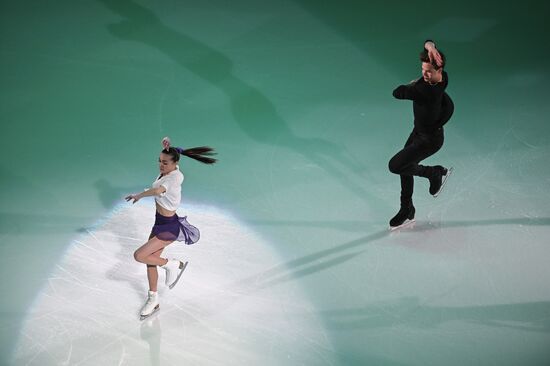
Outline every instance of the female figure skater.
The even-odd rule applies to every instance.
[[[445,65],[445,55],[437,50],[433,41],[429,40],[424,43],[424,49],[420,56],[422,64],[422,77],[406,85],[400,85],[393,92],[393,96],[398,99],[413,100],[414,128],[403,149],[396,154],[389,162],[389,169],[392,173],[400,175],[401,183],[401,206],[399,211],[390,221],[390,229],[393,230],[414,222],[415,209],[412,200],[414,181],[414,176],[418,176],[428,178],[430,183],[429,193],[437,197],[451,173],[453,168],[448,169],[441,166],[425,166],[418,164],[423,160],[434,154],[442,147],[444,140],[443,125],[448,122],[454,112],[454,104],[445,91],[448,84],[448,75],[443,69]]]
[[[133,200],[134,204],[143,197],[154,196],[156,204],[156,218],[148,241],[134,252],[134,257],[136,261],[147,265],[147,274],[149,285],[148,298],[140,313],[141,320],[150,316],[159,309],[157,290],[158,273],[157,269],[158,265],[166,271],[165,285],[172,289],[179,280],[187,264],[177,259],[160,258],[163,249],[174,241],[183,241],[187,244],[192,244],[198,241],[200,234],[198,229],[187,222],[186,217],[178,217],[176,211],[181,201],[181,185],[184,179],[178,165],[181,154],[207,164],[214,164],[217,160],[208,156],[214,155],[213,149],[206,147],[200,147],[184,150],[180,148],[171,147],[169,138],[165,137],[162,141],[163,149],[160,154],[159,161],[160,174],[149,189],[137,194],[131,194],[125,197],[126,201]]]

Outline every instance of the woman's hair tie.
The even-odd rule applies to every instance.
[[[171,142],[169,138],[170,137],[164,137],[162,140],[162,145],[164,149],[164,150],[168,151],[170,148]]]
[[[202,146],[193,148],[185,149],[185,150],[180,147],[171,147],[171,142],[168,136],[162,139],[163,152],[171,155],[174,162],[179,161],[180,155],[186,156],[201,162],[205,164],[213,164],[217,162],[217,160],[211,156],[216,155],[213,149],[207,146]]]

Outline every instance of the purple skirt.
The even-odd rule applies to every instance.
[[[155,223],[152,229],[150,237],[156,237],[161,240],[166,241],[185,241],[186,244],[194,244],[200,239],[200,231],[194,226],[188,223],[186,217],[178,217],[177,213],[174,216],[168,217],[162,215],[156,212]]]

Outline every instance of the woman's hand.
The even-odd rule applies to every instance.
[[[125,199],[127,202],[133,200],[132,204],[133,203],[134,204],[140,200],[142,198],[140,194],[132,194],[127,196],[126,195]]]
[[[133,200],[134,204],[142,198],[146,197],[155,196],[161,195],[162,193],[166,192],[166,188],[162,185],[156,188],[150,188],[138,194],[131,194],[125,197],[125,200],[128,201]]]

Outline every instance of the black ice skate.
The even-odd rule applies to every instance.
[[[415,209],[413,205],[405,205],[407,206],[402,205],[399,211],[390,221],[390,230],[393,231],[400,228],[407,227],[411,225],[415,222],[414,215],[415,217]]]
[[[434,171],[433,175],[429,178],[430,184],[429,193],[436,197],[441,193],[446,182],[453,170],[452,166],[449,170],[441,166],[434,166]]]

